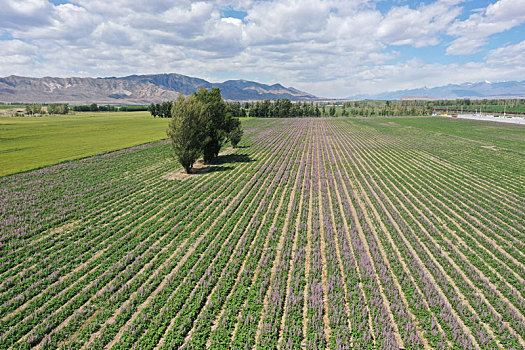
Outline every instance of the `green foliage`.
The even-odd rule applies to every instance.
[[[319,108],[319,104],[315,104],[312,102],[293,102],[288,99],[278,99],[274,101],[266,100],[261,102],[259,101],[245,104],[243,109],[248,116],[252,117],[263,118],[267,118],[271,117],[275,118],[304,117],[321,116],[321,112]]]
[[[93,155],[166,138],[165,130],[168,123],[166,119],[151,120],[147,112],[86,112],[73,115],[48,115],[36,118],[0,117],[0,127],[2,131],[2,140],[0,144],[0,176],[6,175]]]
[[[234,115],[242,115],[240,104],[228,105],[223,101],[219,88],[214,88],[209,91],[205,88],[201,88],[196,93],[186,98],[181,95],[172,105],[172,119],[167,135],[172,139],[173,147],[177,158],[188,174],[190,172],[194,162],[202,155],[206,163],[211,163],[218,155],[222,146],[229,140],[235,148],[242,137],[241,121]],[[156,111],[156,106],[152,104],[149,111],[153,115]],[[160,104],[161,110],[167,103]]]
[[[55,103],[53,104],[49,104],[47,108],[48,114],[62,114],[62,115],[70,113],[69,112],[69,108],[68,104],[65,104]]]
[[[525,99],[503,99],[491,100],[485,99],[477,100],[462,99],[458,100],[452,100],[434,101],[433,107],[436,111],[463,112],[478,112],[495,114],[499,113],[516,114],[525,114]]]
[[[155,118],[155,117],[166,118],[171,118],[172,114],[172,110],[173,104],[171,101],[167,101],[160,104],[156,104],[152,103],[147,107],[147,111]]]
[[[233,148],[237,148],[237,146],[241,139],[243,135],[243,131],[239,119],[233,119],[232,117],[232,123],[228,137],[230,141]]]
[[[142,105],[132,105],[128,106],[122,106],[118,108],[119,111],[124,112],[128,112],[145,111],[149,111],[148,106]]]
[[[43,114],[42,113],[42,105],[40,104],[32,104],[26,106],[26,114],[31,115]]]
[[[229,131],[228,121],[230,117],[227,118],[226,105],[222,99],[219,88],[214,88],[208,91],[206,88],[200,88],[195,95],[198,100],[203,103],[204,107],[205,120],[203,128],[205,137],[202,143],[202,150],[205,163],[211,163],[218,155],[222,146],[227,138]]]
[[[145,111],[149,111],[148,106],[141,105],[125,106],[103,105],[98,105],[94,103],[90,105],[78,105],[70,107],[72,110],[78,112],[132,112]]]
[[[153,103],[152,102],[150,106],[149,104],[147,111],[148,109],[148,111],[154,118],[158,116],[158,111],[155,104]]]
[[[176,158],[188,174],[190,173],[194,163],[202,153],[202,141],[204,137],[203,131],[205,124],[205,104],[201,101],[197,99],[195,95],[191,95],[185,98],[181,93],[177,100],[173,103],[172,116],[167,132],[168,137],[172,139],[172,145]]]

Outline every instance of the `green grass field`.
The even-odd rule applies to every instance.
[[[516,151],[525,154],[525,126],[493,122],[449,118],[431,117],[402,117],[393,119],[388,117],[388,120],[402,126],[418,129],[417,132],[423,131],[428,135],[445,135],[451,138],[467,140],[471,144],[485,146],[494,146],[509,151]],[[377,121],[386,120],[377,118]]]
[[[25,108],[25,105],[8,105],[0,104],[0,109],[6,109],[21,108]]]
[[[148,112],[92,112],[63,116],[25,117],[0,117],[0,176],[11,174],[61,162],[119,149],[166,138],[167,119],[153,119]]]

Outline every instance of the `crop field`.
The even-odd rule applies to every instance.
[[[89,112],[70,115],[35,117],[0,117],[0,176],[11,174],[61,162],[119,149],[166,138],[167,119],[153,119],[148,112]]]
[[[143,349],[205,348],[222,349],[348,349],[492,349],[521,349],[525,347],[525,127],[439,118],[306,118],[298,119],[255,119],[243,122],[245,135],[239,149],[221,154],[217,163],[194,175],[171,180],[168,174],[180,171],[165,140],[0,178],[0,348]]]

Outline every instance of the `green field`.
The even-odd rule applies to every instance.
[[[219,155],[216,162],[195,175],[184,175],[168,142],[155,142],[0,178],[0,348],[31,349],[372,349],[525,349],[525,177],[525,126],[441,118],[292,118],[251,120],[243,123],[245,134],[238,148]],[[161,121],[147,121],[162,130]]]
[[[380,119],[378,118],[373,120],[378,123],[391,121],[388,127],[401,126],[414,129],[412,133],[418,133],[425,132],[428,136],[437,135],[446,136],[453,140],[462,140],[466,142],[470,145],[493,146],[499,147],[501,151],[509,151],[525,153],[525,127],[520,125],[514,125],[503,123],[483,121],[460,119],[436,117],[400,117],[395,119],[389,118]]]
[[[25,108],[25,105],[8,105],[0,104],[0,109],[8,109],[21,108]]]
[[[0,176],[11,174],[61,162],[119,149],[166,138],[167,119],[153,119],[148,112],[90,112],[64,116],[24,117],[0,117]]]

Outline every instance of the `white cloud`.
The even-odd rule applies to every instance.
[[[507,66],[515,68],[521,68],[525,67],[525,40],[513,45],[507,45],[490,51],[486,56],[486,60],[489,64],[494,65],[498,65]]]
[[[448,34],[457,37],[447,49],[447,54],[454,55],[462,55],[476,53],[487,41],[488,37],[494,34],[503,32],[519,25],[525,22],[525,0],[500,0],[495,3],[488,5],[486,9],[474,13],[467,19],[463,21],[457,19],[448,30]]]
[[[436,45],[440,42],[438,35],[446,29],[450,24],[461,12],[461,8],[454,6],[454,3],[440,1],[427,5],[423,5],[416,9],[411,9],[407,6],[400,7],[396,7],[390,10],[381,22],[377,31],[377,35],[380,40],[387,41],[392,45],[412,45],[415,47],[420,47]]]
[[[462,11],[461,0],[441,0],[413,7],[393,5],[388,11],[379,11],[374,0],[278,0],[267,1],[245,0],[211,0],[201,1],[179,0],[72,0],[70,4],[54,5],[45,0],[0,0],[0,32],[8,33],[9,40],[2,40],[3,49],[0,53],[0,75],[20,74],[34,76],[54,75],[59,76],[85,75],[98,76],[175,72],[210,79],[228,74],[230,78],[260,77],[267,83],[278,82],[324,96],[346,96],[360,93],[447,83],[451,81],[485,79],[499,80],[509,75],[510,67],[498,68],[498,64],[523,66],[523,43],[489,52],[485,63],[429,64],[421,60],[403,59],[404,45],[420,48],[448,44],[446,34],[456,37],[446,51],[450,54],[467,54],[478,50],[489,36],[520,24],[525,17],[525,0],[500,0],[462,21],[458,19]],[[230,17],[228,10],[242,11],[248,14],[242,19]],[[504,53],[513,52],[517,57]]]

